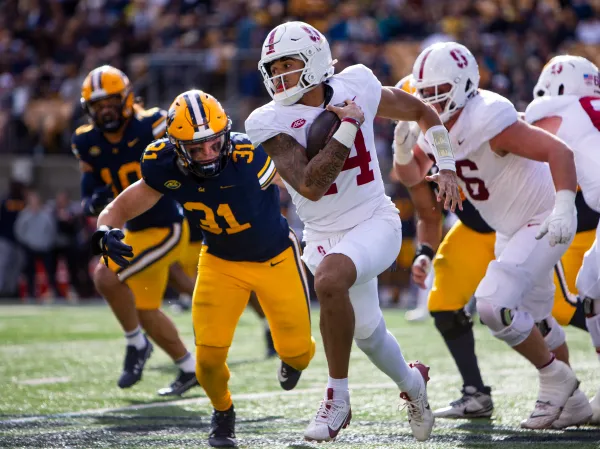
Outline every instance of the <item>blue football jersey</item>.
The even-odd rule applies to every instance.
[[[134,114],[126,126],[122,140],[116,144],[111,143],[104,137],[103,133],[92,125],[84,125],[78,128],[72,137],[72,151],[77,158],[90,166],[99,184],[112,185],[113,193],[115,197],[127,187],[141,178],[141,168],[140,161],[146,147],[154,140],[163,136],[166,131],[166,112],[157,108]],[[183,215],[174,200],[164,197],[155,206],[143,214],[128,222],[125,227],[132,231],[136,231],[153,227],[169,227],[175,222],[183,221]]]
[[[166,139],[158,140],[148,147],[142,161],[142,176],[149,186],[180,203],[185,210],[191,227],[198,226],[202,229],[205,243],[208,247],[208,253],[226,260],[262,262],[275,257],[290,246],[290,231],[286,219],[281,215],[278,187],[272,183],[276,170],[273,162],[261,146],[254,148],[246,134],[231,133],[233,152],[228,164],[218,176],[199,180],[185,174],[184,170],[180,167],[174,145]]]

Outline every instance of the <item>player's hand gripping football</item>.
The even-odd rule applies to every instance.
[[[342,120],[345,118],[349,118],[357,121],[361,126],[365,119],[364,114],[361,108],[352,100],[345,100],[345,105],[340,107],[329,104],[327,105],[326,109],[333,112]]]
[[[438,203],[444,201],[444,208],[453,212],[455,211],[457,206],[462,210],[462,201],[458,184],[458,178],[456,172],[444,169],[433,175],[424,177],[427,181],[434,182],[438,185],[437,199]]]

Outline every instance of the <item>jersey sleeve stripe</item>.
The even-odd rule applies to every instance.
[[[161,115],[161,117],[152,124],[152,128],[154,128],[158,126],[158,125],[162,123],[166,120],[166,116],[165,115]]]
[[[258,173],[258,179],[259,177],[260,179],[270,166],[271,160],[272,159],[268,156],[264,165]]]
[[[274,177],[276,172],[275,165],[272,161],[271,162],[266,172],[259,178],[259,182],[262,188],[266,187],[273,178]]]
[[[163,136],[165,134],[166,130],[166,121],[163,120],[163,122],[157,126],[153,128],[152,132],[155,138],[159,138]]]

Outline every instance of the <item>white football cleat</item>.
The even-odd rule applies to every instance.
[[[569,366],[555,358],[550,365],[539,372],[539,392],[535,407],[529,418],[526,419],[521,422],[521,427],[528,429],[546,429],[552,427],[552,423],[558,419],[565,404],[578,387],[579,383],[574,373]]]
[[[476,387],[470,386],[464,386],[462,390],[463,396],[458,400],[451,402],[449,406],[435,410],[432,415],[437,418],[458,419],[487,418],[491,417],[494,407],[489,388],[486,388],[486,391],[478,391]]]
[[[304,435],[305,440],[319,442],[335,440],[340,430],[348,426],[351,419],[351,411],[350,402],[342,399],[333,399],[333,388],[327,388],[327,398],[322,401],[316,415],[305,430]]]
[[[568,400],[563,409],[558,419],[552,423],[552,428],[557,429],[562,429],[571,426],[578,426],[588,423],[593,414],[592,408],[585,394],[578,388]]]
[[[430,368],[420,362],[416,361],[417,362],[408,364],[412,369],[417,371],[420,384],[419,391],[415,398],[411,398],[406,392],[400,392],[400,398],[406,401],[409,423],[414,437],[419,441],[425,441],[430,437],[434,423],[434,417],[428,402],[426,385],[429,380],[428,372]]]
[[[590,405],[593,413],[589,423],[595,425],[600,425],[600,389],[591,401],[590,400]]]

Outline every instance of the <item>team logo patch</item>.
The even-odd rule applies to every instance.
[[[101,151],[100,147],[96,146],[92,146],[89,150],[89,154],[92,156],[98,156],[100,155]]]
[[[166,187],[173,190],[177,189],[181,187],[181,183],[179,181],[175,180],[170,180],[164,183],[165,188]]]
[[[297,129],[303,127],[306,122],[306,120],[301,118],[294,121],[291,125],[291,127]]]

